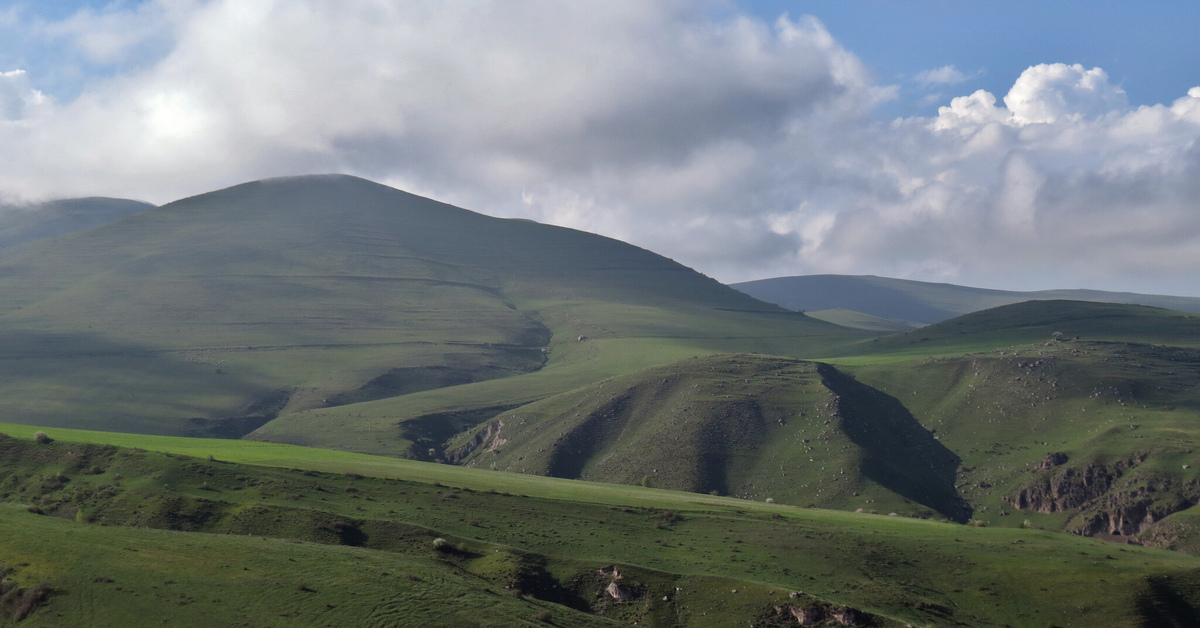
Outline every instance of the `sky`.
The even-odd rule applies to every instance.
[[[1200,8],[1197,2],[882,0],[607,0],[601,3],[554,0],[123,0],[0,0],[0,203],[16,204],[51,198],[104,195],[161,203],[259,178],[329,172],[354,174],[483,213],[531,219],[601,233],[662,253],[724,282],[819,273],[869,274],[1006,289],[1086,288],[1200,296]]]

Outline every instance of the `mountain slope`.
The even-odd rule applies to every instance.
[[[564,348],[584,335],[601,354],[604,340],[655,338],[699,352],[776,342],[795,348],[831,342],[824,336],[850,333],[750,298],[661,256],[608,238],[527,221],[490,218],[350,176],[318,176],[260,181],[186,199],[63,238],[39,241],[0,252],[0,335],[8,340],[0,350],[0,391],[8,400],[9,420],[147,432],[239,436],[283,414],[382,399],[535,371],[563,360],[577,365],[570,387],[595,379],[584,365],[595,357]],[[314,426],[300,423],[275,429],[278,438],[305,440]],[[372,445],[377,450],[404,451],[407,445],[397,434]]]
[[[902,323],[924,325],[938,322],[968,313],[1029,300],[1072,300],[1144,305],[1190,312],[1200,312],[1200,298],[1182,297],[1088,290],[1005,291],[871,276],[813,275],[767,279],[731,284],[736,288],[756,298],[794,310],[810,312],[839,309],[849,310]]]
[[[0,248],[6,248],[39,239],[56,236],[93,227],[111,222],[128,215],[152,209],[154,205],[138,201],[98,197],[57,200],[23,206],[0,206]]]

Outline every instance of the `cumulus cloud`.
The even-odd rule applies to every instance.
[[[725,280],[817,272],[872,273],[996,285],[1026,282],[1132,288],[1147,275],[1160,277],[1159,290],[1187,291],[1199,255],[1200,88],[1170,104],[1130,108],[1124,93],[1100,68],[1053,64],[1030,67],[1003,98],[982,90],[955,98],[935,116],[879,121],[876,106],[895,96],[898,87],[878,84],[869,69],[813,17],[784,17],[770,24],[737,14],[720,1],[618,0],[585,5],[555,0],[343,3],[332,0],[159,0],[73,16],[41,27],[46,38],[69,42],[87,61],[119,68],[58,103],[37,93],[37,77],[11,70],[0,78],[0,152],[0,193],[29,197],[104,194],[164,201],[255,178],[312,172],[350,172],[487,213],[532,218],[603,233],[641,244]],[[921,75],[927,84],[951,85],[968,77],[950,65]]]
[[[1061,118],[1067,118],[1074,121],[1120,110],[1127,106],[1126,94],[1120,87],[1110,84],[1106,73],[1100,68],[1084,69],[1081,64],[1069,65],[1057,63],[1033,66],[1022,73],[1004,100],[1006,106],[1012,113],[1015,121],[1022,123],[1051,123]]]

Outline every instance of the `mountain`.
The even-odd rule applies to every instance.
[[[1200,298],[1183,297],[1089,290],[1049,290],[1024,292],[981,289],[942,283],[934,283],[870,276],[812,275],[767,279],[731,284],[735,288],[759,299],[794,310],[815,313],[831,310],[848,310],[913,326],[927,325],[968,313],[1029,300],[1073,300],[1146,305],[1188,312],[1200,312]],[[828,319],[841,323],[860,327],[844,317]],[[879,328],[860,325],[868,329]]]
[[[131,200],[97,197],[58,200],[19,206],[0,206],[0,248],[6,248],[38,239],[52,237],[86,229],[111,222],[126,216],[153,208],[152,204]]]
[[[309,409],[345,408],[436,389],[465,388],[467,397],[445,400],[437,407],[459,410],[525,402],[629,370],[697,354],[731,349],[801,351],[828,345],[854,333],[751,298],[659,255],[612,239],[529,221],[491,218],[357,178],[337,175],[262,180],[178,201],[63,237],[43,239],[0,251],[0,387],[9,421],[142,432],[238,437],[284,415],[296,417],[257,433],[259,437],[400,454],[410,445],[391,420],[374,430],[302,414]],[[471,385],[523,374],[537,374],[533,382],[471,397]]]

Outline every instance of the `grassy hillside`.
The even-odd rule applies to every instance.
[[[833,309],[814,311],[810,310],[805,312],[809,317],[847,327],[881,333],[893,333],[911,330],[918,325],[909,324],[846,309],[837,308]]]
[[[239,437],[283,416],[257,436],[403,454],[411,443],[389,425],[365,428],[380,437],[366,443],[344,437],[323,418],[310,421],[304,411],[343,407],[542,371],[533,383],[512,388],[507,397],[520,401],[568,389],[625,370],[626,343],[639,342],[635,367],[676,359],[677,355],[729,350],[816,351],[854,333],[759,302],[660,256],[611,239],[527,221],[494,219],[351,177],[327,176],[260,181],[179,201],[63,238],[42,240],[0,252],[0,339],[0,390],[7,400],[6,420],[151,433]],[[469,388],[462,399],[439,405],[473,409],[495,406],[493,393],[475,394]]]
[[[40,239],[58,236],[108,223],[128,215],[152,209],[154,205],[138,201],[97,197],[58,200],[22,206],[0,206],[0,248],[6,248]]]
[[[1048,301],[1019,304],[976,313],[910,332],[859,344],[857,350],[873,352],[835,360],[840,370],[901,403],[913,419],[962,460],[954,484],[978,520],[1001,526],[1034,525],[1194,552],[1200,550],[1200,529],[1194,525],[1200,494],[1200,480],[1196,476],[1200,400],[1195,383],[1200,380],[1200,316],[1138,306]]]
[[[611,487],[628,495],[654,494],[656,508],[593,502],[595,484],[533,477],[542,484],[577,487],[555,497],[492,491],[474,483],[507,474],[402,461],[393,462],[455,471],[464,482],[455,485],[240,465],[230,462],[67,441],[65,437],[47,445],[13,437],[0,441],[4,474],[0,512],[0,561],[14,568],[7,581],[21,593],[40,590],[48,594],[20,625],[147,625],[175,621],[213,625],[317,625],[604,625],[610,621],[657,626],[789,625],[791,610],[854,611],[860,625],[895,626],[911,624],[1117,626],[1186,620],[1200,602],[1200,558],[1041,531],[980,528],[895,517],[807,509],[632,487]],[[225,442],[230,451],[259,443]],[[615,583],[624,601],[604,592]]]
[[[878,509],[964,520],[968,519],[952,483],[959,458],[932,438],[900,405],[857,383],[827,365],[759,355],[722,355],[691,359],[614,378],[509,411],[455,441],[436,457],[491,469],[655,487],[785,503],[847,509]]]
[[[961,315],[1030,300],[1069,300],[1144,305],[1196,313],[1200,313],[1200,298],[1070,289],[1019,292],[976,288],[950,284],[925,282],[870,276],[813,275],[767,279],[733,284],[738,289],[756,298],[794,310],[809,312],[842,309],[889,320],[899,324],[924,325],[939,322]]]

